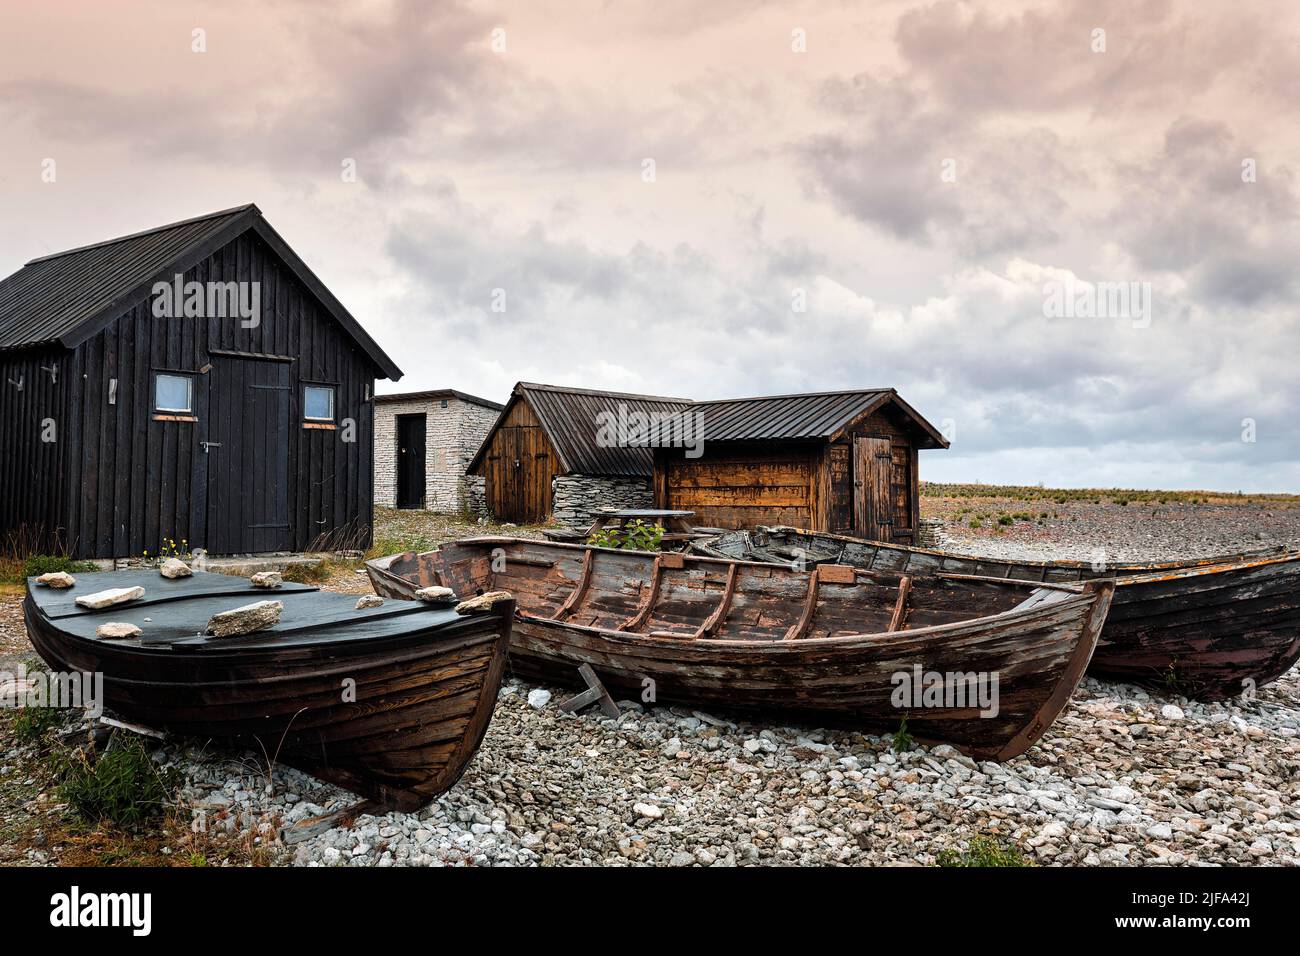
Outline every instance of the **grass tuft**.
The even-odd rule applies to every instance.
[[[110,822],[125,827],[134,827],[165,813],[173,801],[180,779],[174,770],[160,768],[154,762],[140,737],[115,733],[101,753],[94,755],[78,749],[61,756],[57,769],[60,796],[75,816],[88,823]]]
[[[937,855],[937,865],[941,867],[1025,867],[1031,865],[1017,847],[986,837],[973,837],[965,850],[945,849]]]

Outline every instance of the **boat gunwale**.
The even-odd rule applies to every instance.
[[[1095,603],[1100,593],[1111,583],[1111,579],[1094,579],[1070,588],[1033,588],[1020,605],[995,614],[977,615],[968,619],[901,631],[876,631],[853,634],[799,639],[792,641],[695,637],[685,633],[678,638],[659,637],[653,632],[643,633],[595,626],[537,616],[516,607],[516,617],[535,623],[574,629],[631,644],[677,648],[768,650],[779,648],[781,654],[797,654],[803,649],[842,648],[855,644],[866,647],[869,642],[946,636],[960,630],[1019,621],[1062,611],[1074,604]],[[454,545],[524,543],[569,550],[598,550],[626,557],[632,552],[619,549],[500,536],[456,540],[445,543]],[[413,583],[388,569],[397,557],[442,554],[440,547],[426,552],[406,552],[365,562],[408,587]],[[683,560],[724,565],[736,564],[770,570],[777,564],[693,555],[686,555]],[[991,583],[1023,588],[1030,585],[994,578],[981,579]],[[1025,606],[1039,591],[1044,592],[1044,599]],[[786,570],[793,574],[811,575],[811,571]]]
[[[1080,569],[1091,569],[1092,562],[1079,559],[1052,560],[1035,558],[1022,560],[956,552],[890,542],[875,541],[826,531],[812,531],[791,526],[760,526],[754,529],[737,529],[690,542],[690,548],[710,548],[710,542],[731,535],[745,535],[747,542],[755,529],[769,533],[789,533],[812,537],[822,537],[851,544],[933,556],[937,558],[952,558],[1020,567]],[[1231,555],[1224,555],[1155,562],[1127,562],[1107,563],[1107,570],[1136,572],[1127,577],[1144,577],[1164,572],[1201,571],[1261,563],[1274,563],[1300,559],[1300,549],[1279,545],[1248,558]],[[690,556],[718,560],[745,560],[725,558],[721,552],[709,553],[692,552]],[[1099,579],[1104,579],[1110,575],[1101,573]],[[772,564],[777,562],[758,562]]]

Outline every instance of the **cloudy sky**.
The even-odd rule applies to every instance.
[[[0,8],[0,273],[39,255],[252,200],[407,373],[380,391],[452,387],[503,400],[516,379],[702,398],[889,385],[954,437],[952,450],[924,455],[923,477],[940,480],[1272,491],[1300,489],[1299,161],[1300,12],[1292,2],[1195,0],[774,3],[733,0],[520,0],[514,2],[72,1]],[[55,160],[55,182],[41,181],[46,159]],[[1118,289],[1135,293],[1117,310]]]

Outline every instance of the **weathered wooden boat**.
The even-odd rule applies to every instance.
[[[31,643],[55,672],[103,673],[105,709],[124,720],[176,734],[250,745],[267,757],[336,784],[391,809],[412,810],[422,806],[457,782],[486,732],[503,675],[514,601],[500,601],[483,614],[459,615],[451,608],[402,601],[357,610],[355,597],[288,582],[273,591],[254,588],[247,579],[195,571],[193,577],[170,580],[145,570],[77,574],[74,588],[58,591],[29,582],[24,608]],[[230,638],[202,634],[211,615],[267,598],[284,602],[280,623],[266,630]],[[74,599],[109,588],[144,586],[140,600],[97,611],[77,607]],[[109,621],[135,624],[142,635],[122,641],[96,637],[97,626]]]
[[[1095,565],[1078,561],[1009,561],[975,557],[782,527],[730,532],[690,544],[692,552],[709,556],[811,566],[839,563],[870,570],[889,570],[912,574],[941,572],[1040,582],[1068,583],[1115,577],[1118,587],[1089,670],[1094,676],[1140,684],[1198,699],[1222,699],[1253,691],[1285,674],[1300,658],[1300,553],[1275,548],[1187,561]]]
[[[1081,678],[1106,615],[1112,589],[1110,582],[1038,586],[860,571],[842,566],[803,572],[766,564],[495,537],[451,542],[432,552],[394,555],[366,563],[377,594],[410,598],[418,588],[443,584],[463,595],[504,588],[518,601],[509,665],[521,677],[549,683],[574,683],[579,665],[588,664],[608,687],[631,697],[728,710],[777,713],[814,724],[897,730],[903,717],[917,739],[946,741],[982,758],[1005,759],[1021,754],[1048,728]],[[944,684],[938,707],[914,694],[922,682],[930,689]]]

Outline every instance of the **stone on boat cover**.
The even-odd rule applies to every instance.
[[[174,579],[191,576],[193,572],[187,564],[179,559],[175,558],[169,558],[160,565],[159,570],[162,577],[170,579]]]
[[[145,589],[139,586],[124,588],[113,588],[76,598],[76,605],[90,609],[101,609],[139,599],[144,597]]]
[[[39,585],[46,586],[57,589],[64,589],[71,588],[75,583],[75,578],[66,572],[50,572],[38,576],[34,581]]]
[[[272,627],[278,623],[284,606],[282,601],[268,601],[257,602],[214,615],[208,622],[206,633],[219,637],[228,637],[246,634]]]

